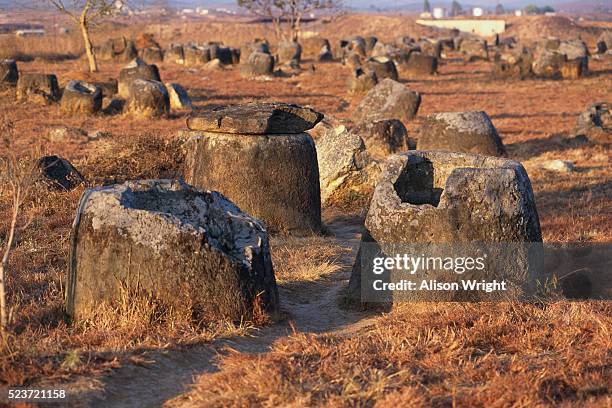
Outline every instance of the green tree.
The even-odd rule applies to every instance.
[[[425,0],[424,3],[423,7],[423,11],[429,13],[431,12],[431,8],[430,4],[428,0]]]

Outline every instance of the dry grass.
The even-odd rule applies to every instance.
[[[353,334],[309,335],[301,333],[277,341],[270,352],[263,355],[233,354],[220,360],[221,373],[203,376],[189,396],[196,405],[353,405],[516,406],[555,404],[610,406],[610,306],[606,303],[578,303],[560,302],[542,305],[412,305],[376,319],[373,327]],[[14,333],[0,347],[0,383],[14,385],[33,385],[45,378],[52,382],[70,381],[77,374],[95,376],[118,367],[141,349],[174,347],[249,332],[250,324],[197,325],[185,314],[157,309],[150,299],[129,300],[105,310],[89,322],[71,326],[63,321],[63,298],[70,227],[82,188],[72,192],[51,192],[40,187],[25,211],[34,219],[32,226],[18,236],[9,276]],[[612,235],[610,145],[590,144],[569,147],[551,139],[554,134],[566,138],[587,104],[608,98],[612,87],[612,60],[590,62],[594,75],[574,81],[496,81],[489,78],[491,63],[442,62],[438,76],[401,79],[424,96],[419,116],[439,111],[486,110],[509,150],[510,157],[525,163],[533,183],[545,242],[609,242]],[[64,117],[56,106],[37,106],[13,102],[10,92],[0,97],[0,107],[13,119],[22,149],[43,138],[52,127],[68,126],[111,133],[101,141],[69,139],[47,143],[48,152],[68,158],[86,177],[92,186],[136,178],[175,177],[180,170],[182,157],[176,139],[177,130],[185,128],[184,117],[177,115],[154,121],[133,119],[127,116]],[[176,82],[188,89],[196,107],[261,100],[277,100],[309,105],[350,125],[353,111],[361,99],[346,95],[346,69],[338,64],[316,64],[316,71],[265,82],[241,78],[235,66],[221,72],[208,72],[162,63],[160,69],[163,81]],[[286,293],[307,299],[331,281],[351,263],[347,248],[328,237],[289,240],[276,237],[271,242],[277,280]],[[189,25],[174,20],[163,29],[145,24],[95,33],[98,42],[107,37],[147,31],[154,32],[164,45],[172,41],[223,41],[234,46],[266,33],[266,27],[224,22]],[[359,31],[388,40],[418,30],[407,18],[348,16],[335,25],[308,25],[306,29],[336,39]],[[89,75],[82,60],[50,61],[38,60],[19,63],[22,72],[54,72],[62,85],[75,77],[102,81],[116,77],[121,65],[102,62],[100,74]],[[66,36],[66,43],[50,44],[34,39],[9,49],[31,55],[45,52],[79,54],[81,43]],[[538,170],[541,159],[572,159],[578,171],[566,175]],[[9,197],[0,193],[0,244],[5,238]],[[410,135],[415,136],[419,118],[407,125]],[[185,398],[174,403],[189,405]]]
[[[172,407],[213,406],[432,406],[436,407],[457,406],[485,407],[558,405],[565,406],[607,406],[611,403],[612,369],[610,330],[612,322],[609,303],[558,303],[537,305],[517,304],[491,304],[486,306],[466,304],[409,304],[379,319],[374,326],[355,335],[309,335],[298,333],[274,343],[269,353],[261,355],[232,353],[221,361],[219,373],[200,377],[191,392],[167,405]]]
[[[78,59],[84,52],[82,38],[75,34],[64,35],[37,37],[17,37],[13,35],[0,35],[0,59],[14,59],[18,61],[31,61],[37,59],[47,61],[60,61],[74,59]]]
[[[219,337],[245,335],[253,326],[248,322],[220,322],[205,324],[193,320],[190,310],[166,310],[156,303],[154,299],[126,294],[117,305],[99,307],[95,316],[74,325],[67,324],[64,315],[65,280],[67,268],[70,229],[82,187],[70,192],[49,191],[41,183],[36,189],[23,217],[33,219],[32,224],[18,236],[8,275],[8,301],[11,307],[13,333],[0,342],[0,381],[5,384],[26,385],[45,379],[58,381],[70,375],[87,373],[92,375],[119,365],[130,356],[123,351],[147,348],[159,348],[205,342]],[[91,183],[96,185],[136,178],[154,178],[175,176],[172,169],[180,155],[165,141],[150,135],[132,140],[108,142],[106,147],[101,149],[101,156],[93,156],[78,164]],[[7,213],[10,201],[7,189],[3,189],[0,198],[0,212]],[[4,241],[9,221],[4,216],[0,222],[0,242]],[[72,361],[75,355],[80,356],[77,362]]]

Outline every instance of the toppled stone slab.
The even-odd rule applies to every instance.
[[[421,97],[418,92],[412,91],[402,84],[396,81],[389,79],[385,79],[381,81],[368,93],[357,107],[354,113],[354,122],[359,123],[373,118],[382,119],[398,119],[406,122],[411,120],[416,114],[421,102]]]
[[[97,113],[101,110],[102,106],[103,97],[101,89],[95,85],[82,81],[71,80],[66,86],[63,93],[60,104],[60,110],[66,114],[82,114],[91,115]]]
[[[357,134],[348,132],[344,125],[328,129],[317,139],[317,158],[319,165],[319,170],[321,193],[321,202],[325,205],[345,205],[358,200],[366,201],[372,193],[376,179],[381,171],[378,164],[369,154],[362,138]]]
[[[67,160],[55,155],[45,156],[38,160],[38,166],[42,180],[49,188],[57,190],[71,190],[84,183],[85,179],[71,163]]]
[[[504,271],[509,285],[520,294],[534,289],[540,276],[532,275],[526,262],[523,243],[542,242],[541,231],[530,180],[522,165],[511,160],[463,153],[418,150],[392,156],[383,164],[383,171],[375,188],[365,222],[365,230],[349,285],[349,296],[359,302],[362,298],[362,277],[372,277],[371,249],[376,248],[375,252],[395,256],[395,245],[429,244],[428,249],[434,252],[439,244],[454,244],[500,243],[500,255],[511,256],[509,268]],[[408,292],[402,300],[479,300],[479,293],[469,293],[463,297],[455,298],[456,293],[444,294],[437,292]],[[420,270],[418,278],[445,281],[449,278],[448,271],[429,271]],[[516,245],[517,252],[507,251],[507,245]],[[490,276],[497,279],[501,276]]]
[[[154,301],[159,307],[189,314],[203,323],[225,320],[241,321],[252,317],[256,307],[276,315],[279,307],[278,293],[270,255],[268,234],[258,220],[246,214],[219,193],[198,190],[180,181],[164,180],[142,180],[86,190],[80,201],[72,232],[66,303],[66,310],[73,321],[95,317],[96,310],[103,305],[116,306],[122,299],[143,296]]]
[[[539,163],[538,166],[543,169],[556,172],[567,173],[573,172],[575,169],[574,165],[571,161],[555,159],[553,160],[546,160]]]
[[[283,103],[249,103],[251,104],[217,107],[194,112],[188,119],[187,124],[190,130],[238,134],[298,134],[310,129],[323,119],[323,115],[309,108]]]
[[[502,142],[495,128],[487,114],[481,111],[469,111],[465,112],[446,112],[427,115],[419,131],[418,150],[443,150],[456,152],[475,153],[492,156],[504,156],[506,152]]]

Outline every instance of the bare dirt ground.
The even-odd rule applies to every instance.
[[[359,238],[363,207],[347,211],[329,208],[323,212],[328,236],[297,239],[273,237],[272,248],[284,315],[280,322],[260,325],[244,324],[194,325],[188,321],[149,321],[137,313],[120,320],[111,312],[106,320],[71,327],[63,321],[62,309],[69,230],[82,189],[67,193],[38,189],[25,214],[34,221],[19,235],[7,284],[13,311],[14,334],[3,342],[0,357],[0,379],[3,385],[61,385],[72,390],[70,406],[246,406],[250,405],[339,406],[445,406],[612,405],[611,309],[608,302],[553,302],[542,305],[424,305],[377,316],[344,309],[341,302]],[[400,73],[401,81],[424,96],[419,116],[440,111],[483,110],[489,114],[512,158],[524,164],[532,181],[545,242],[610,242],[612,235],[612,176],[609,144],[574,141],[569,137],[580,112],[592,103],[612,96],[612,60],[590,60],[591,75],[577,80],[491,80],[491,62],[465,63],[455,58],[442,62],[438,76],[411,78]],[[15,103],[10,92],[0,98],[0,111],[14,122],[20,148],[41,144],[47,152],[68,158],[94,186],[130,178],[174,177],[181,172],[175,142],[177,131],[185,129],[185,112],[158,120],[138,120],[127,116],[65,117],[57,107]],[[163,63],[159,65],[163,81],[183,84],[197,107],[269,100],[306,104],[351,126],[352,113],[361,98],[346,95],[347,69],[338,63],[320,64],[305,60],[301,75],[254,81],[240,77],[236,66],[217,72]],[[153,24],[96,32],[96,39],[123,34],[134,36],[148,27],[162,42],[222,40],[234,46],[266,33],[264,26],[215,22],[195,25],[173,22],[160,28]],[[334,26],[319,24],[306,29],[336,39],[349,34],[376,34],[387,40],[419,30],[412,21],[396,17],[347,16]],[[19,62],[20,71],[56,73],[62,86],[70,79],[106,80],[117,77],[121,64],[103,63],[99,74],[85,73],[83,60],[37,59]],[[540,161],[554,159],[572,160],[577,170],[564,174],[539,169]],[[49,131],[62,126],[105,133],[95,140],[76,132],[61,139],[50,137]],[[0,197],[0,238],[7,231],[10,199],[4,191]],[[516,35],[530,36],[542,25],[536,21],[525,28],[514,25]],[[594,31],[573,27],[567,33],[584,35],[593,47]],[[72,52],[69,38],[58,40],[53,52]],[[556,21],[547,32],[565,34],[566,22]],[[406,127],[413,138],[419,126],[419,117]]]

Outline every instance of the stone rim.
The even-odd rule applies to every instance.
[[[187,126],[190,130],[241,135],[299,134],[311,129],[323,119],[324,115],[310,108],[292,104],[272,102],[273,103],[252,103],[240,105],[218,106],[192,113],[187,119]]]

